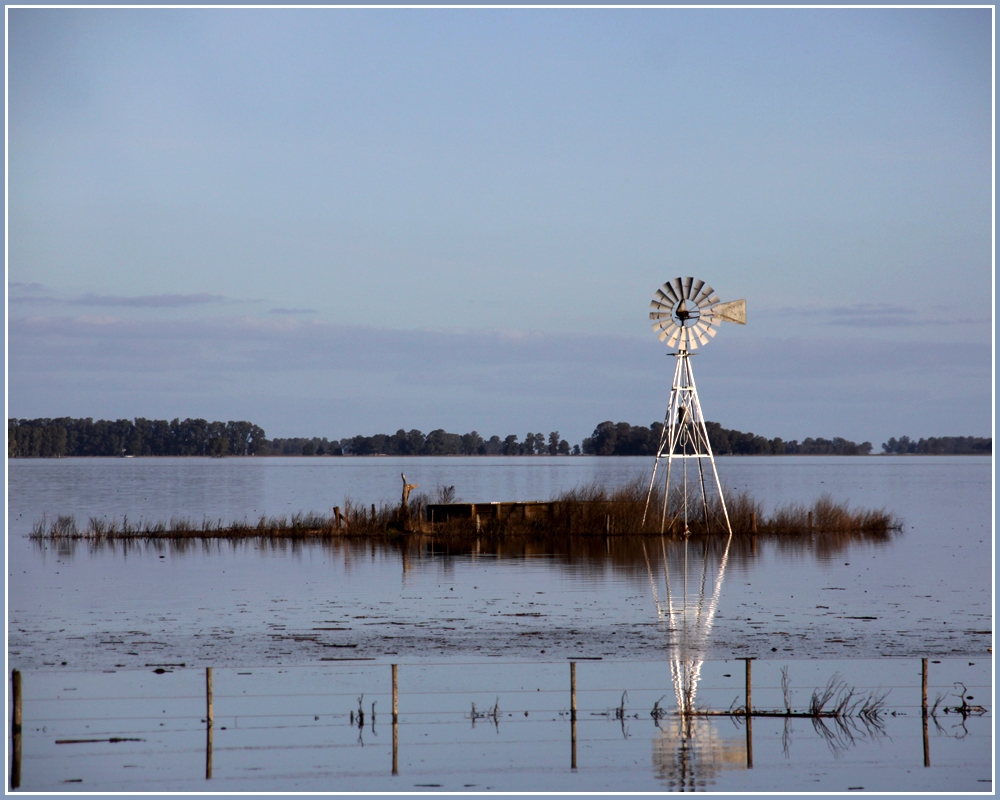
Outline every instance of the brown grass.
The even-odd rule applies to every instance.
[[[90,542],[162,539],[199,539],[391,537],[413,534],[432,534],[437,538],[529,538],[649,536],[661,534],[660,509],[654,501],[643,525],[646,488],[642,480],[611,489],[595,482],[560,494],[539,514],[525,518],[515,512],[504,518],[463,518],[434,523],[422,518],[418,504],[412,504],[407,518],[396,505],[366,506],[346,500],[339,525],[335,515],[303,514],[227,522],[205,518],[198,523],[186,518],[173,518],[168,522],[134,521],[91,517],[82,530],[73,516],[60,516],[50,522],[44,517],[34,524],[29,537],[38,540],[86,540]],[[901,520],[886,510],[852,509],[824,494],[813,505],[790,504],[777,508],[768,516],[747,492],[726,495],[726,504],[734,535],[741,537],[760,535],[791,539],[817,534],[867,538],[887,537],[902,527]],[[704,505],[699,498],[689,498],[687,511],[689,535],[723,534],[727,531],[721,505],[715,498]],[[662,531],[668,536],[684,535],[682,499],[674,495],[666,512]]]

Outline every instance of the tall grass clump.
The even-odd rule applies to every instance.
[[[60,516],[50,523],[44,516],[31,528],[30,537],[37,540],[85,540],[92,541],[201,538],[210,539],[346,537],[380,537],[430,533],[439,538],[480,539],[484,537],[593,537],[666,535],[671,536],[719,536],[727,533],[726,512],[734,535],[741,537],[775,536],[790,542],[817,535],[842,539],[888,537],[903,527],[900,519],[885,510],[852,509],[824,494],[811,505],[791,503],[777,508],[768,516],[759,502],[745,492],[726,494],[726,511],[717,497],[688,496],[687,505],[679,492],[673,492],[665,510],[661,498],[654,497],[646,509],[647,482],[640,478],[614,488],[595,482],[564,491],[547,503],[506,503],[502,512],[491,505],[463,506],[467,515],[435,520],[427,511],[423,498],[412,499],[407,507],[387,504],[367,505],[348,499],[330,514],[306,513],[239,520],[172,518],[167,522],[91,517],[81,530],[73,516]]]

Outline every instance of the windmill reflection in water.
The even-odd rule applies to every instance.
[[[657,776],[666,781],[672,790],[699,790],[714,783],[714,777],[720,770],[745,768],[748,764],[746,740],[720,737],[714,718],[695,715],[697,690],[723,583],[732,537],[730,532],[722,550],[712,546],[711,537],[685,536],[679,539],[660,537],[659,546],[663,572],[662,579],[654,573],[655,549],[652,559],[645,543],[643,547],[652,594],[659,619],[667,623],[666,629],[669,639],[671,676],[676,700],[676,714],[659,716],[656,722],[661,732],[653,744],[653,763]]]

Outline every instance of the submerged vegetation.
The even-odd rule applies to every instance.
[[[706,503],[689,498],[687,509],[675,494],[666,510],[654,502],[646,509],[644,483],[638,480],[611,490],[597,483],[575,488],[546,503],[426,504],[420,497],[403,504],[362,505],[349,500],[328,515],[314,513],[231,521],[204,519],[199,522],[177,516],[168,522],[92,517],[82,527],[72,515],[36,521],[29,535],[34,539],[99,541],[103,540],[211,538],[268,538],[397,537],[412,534],[433,534],[437,539],[541,539],[664,535],[685,536],[685,509],[687,518],[687,535],[718,537],[726,532],[724,512],[717,499]],[[744,492],[725,497],[732,532],[741,538],[762,535],[796,538],[819,534],[884,538],[903,527],[900,519],[885,510],[852,509],[824,494],[810,506],[795,504],[782,506],[765,516],[760,503]]]

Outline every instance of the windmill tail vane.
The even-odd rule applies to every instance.
[[[731,534],[731,528],[690,362],[690,352],[708,343],[716,334],[720,322],[746,325],[746,300],[722,302],[709,284],[692,277],[678,277],[663,284],[651,300],[649,316],[654,333],[670,347],[677,347],[675,369],[667,411],[650,482],[643,519],[644,527],[651,509],[658,470],[662,461],[667,462],[660,516],[660,533],[666,532],[671,485],[676,482],[675,494],[681,495],[680,511],[673,513],[670,528],[682,517],[684,535],[690,534],[689,500],[693,498],[700,509],[705,533],[711,531],[712,517]],[[717,503],[721,510],[721,518],[711,513],[706,480],[706,462],[712,474]],[[692,474],[692,491],[689,498],[688,462],[695,459],[697,478]]]

